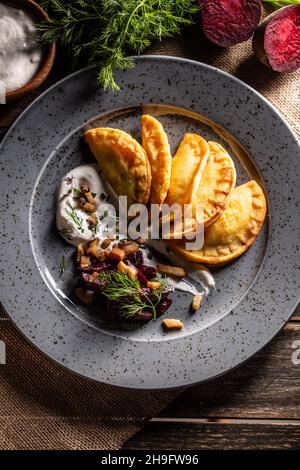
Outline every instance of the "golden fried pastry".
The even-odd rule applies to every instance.
[[[195,205],[200,204],[204,213],[204,227],[207,227],[216,221],[223,211],[230,195],[231,190],[235,186],[236,176],[235,166],[231,158],[224,148],[220,144],[210,141],[208,143],[210,151],[207,163],[204,169],[198,189],[192,202]]]
[[[152,176],[152,183],[150,197],[150,203],[162,205],[167,195],[170,186],[171,170],[171,164],[172,158],[168,139],[161,123],[153,117],[149,115],[142,115],[142,145],[146,152],[149,160]]]
[[[191,234],[196,234],[197,230],[201,223],[195,219],[191,218],[186,218],[174,224],[174,220],[171,215],[170,218],[167,216],[168,219],[171,219],[166,223],[166,227],[163,230],[163,238],[170,240],[176,239],[181,240],[186,236],[188,236]],[[163,227],[165,223],[165,219],[162,217],[160,220],[161,226]]]
[[[184,250],[184,241],[178,242],[171,242],[172,250],[188,260],[211,265],[221,265],[229,262],[235,259],[245,252],[255,240],[261,228],[265,218],[266,212],[266,202],[264,194],[259,185],[253,180],[233,189],[229,199],[228,204],[223,213],[218,220],[205,231],[204,240],[204,247],[200,250],[190,251]]]
[[[183,205],[184,204],[190,204],[194,198],[200,182],[202,174],[207,162],[209,154],[209,145],[200,135],[187,133],[182,140],[175,155],[172,160],[171,175],[170,188],[167,196],[166,203],[170,206],[175,203]]]
[[[145,151],[137,141],[127,133],[118,129],[108,128],[94,128],[85,132],[85,139],[102,170],[107,180],[114,189],[118,196],[123,195],[128,196],[128,206],[134,203],[148,204],[151,186],[151,171],[149,161]]]

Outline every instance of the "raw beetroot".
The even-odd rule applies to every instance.
[[[259,23],[262,12],[261,0],[199,0],[202,14],[202,21],[204,33],[211,41],[220,46],[225,47],[231,46],[243,42],[250,38]]]
[[[285,72],[291,72],[297,70],[300,66],[300,5],[291,5],[282,8],[268,16],[259,26],[253,38],[253,49],[256,56],[262,63],[271,67],[274,71]]]

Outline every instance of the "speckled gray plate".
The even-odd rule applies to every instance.
[[[280,329],[292,314],[299,297],[299,278],[296,273],[299,219],[296,199],[299,195],[300,151],[296,137],[277,111],[260,95],[240,81],[214,68],[195,62],[172,57],[138,57],[135,69],[116,73],[123,91],[117,93],[105,92],[97,88],[95,68],[89,68],[69,76],[43,94],[21,115],[4,140],[0,148],[1,171],[1,295],[3,306],[17,326],[28,339],[55,361],[84,376],[106,383],[135,388],[169,388],[191,384],[213,378],[239,365],[266,344]],[[269,216],[257,241],[239,260],[216,272],[217,289],[204,301],[200,311],[192,316],[189,311],[190,297],[186,294],[174,294],[174,303],[165,316],[184,319],[185,329],[179,333],[164,334],[158,321],[153,321],[140,330],[128,332],[113,332],[100,322],[96,312],[85,310],[72,300],[72,263],[70,259],[72,251],[57,235],[54,222],[55,194],[59,180],[70,168],[92,159],[81,139],[82,130],[89,120],[98,116],[93,122],[121,127],[139,137],[139,117],[143,110],[156,112],[164,124],[174,149],[185,130],[192,130],[225,143],[221,132],[202,123],[197,118],[197,113],[212,120],[227,129],[249,152],[242,162],[235,158],[240,183],[254,176],[265,187],[269,203]],[[59,277],[59,263],[63,253],[67,259],[67,271]],[[167,105],[178,106],[172,113],[165,113]],[[196,114],[186,117],[186,109]],[[160,106],[146,107],[154,102]]]

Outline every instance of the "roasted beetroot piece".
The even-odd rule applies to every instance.
[[[157,311],[160,315],[166,312],[172,303],[172,299],[171,299],[167,297],[165,299],[161,300],[161,301],[156,308]]]
[[[105,284],[104,282],[99,280],[98,277],[94,277],[90,274],[88,273],[82,272],[81,277],[82,282],[86,289],[95,292],[101,292]]]
[[[115,268],[115,265],[111,263],[107,262],[103,262],[105,263],[99,263],[87,268],[80,268],[80,271],[86,273],[93,274],[91,273],[96,272],[98,273],[111,270]]]
[[[146,285],[148,281],[150,281],[157,277],[157,272],[156,268],[150,266],[142,265],[138,267],[138,271],[137,275],[140,282],[142,286]]]
[[[140,312],[135,314],[129,317],[124,317],[124,320],[131,322],[135,321],[140,322],[146,322],[150,321],[153,317],[153,313],[151,312],[146,311],[142,311]]]
[[[138,267],[139,272],[141,273],[150,281],[156,278],[157,276],[157,272],[156,268],[151,266],[146,265],[142,265]]]
[[[262,63],[279,72],[292,72],[300,68],[300,5],[291,5],[282,8],[272,13],[262,21],[255,33],[253,39],[253,50],[256,56]]]
[[[144,263],[144,259],[142,250],[138,250],[138,251],[126,255],[123,261],[125,262],[127,261],[134,266],[138,268],[138,267]]]
[[[261,0],[199,0],[201,9],[203,29],[205,34],[209,40],[218,45],[224,47],[229,47],[247,40],[251,37],[260,21],[262,12]]]
[[[146,286],[146,285],[148,281],[147,277],[138,269],[137,276],[141,286]]]

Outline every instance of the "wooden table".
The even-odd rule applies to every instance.
[[[292,364],[293,342],[300,339],[300,309],[298,308],[291,320],[272,342],[245,365],[231,373],[212,382],[187,389],[156,418],[152,420],[137,434],[124,445],[124,449],[237,449],[253,449],[268,448],[293,449],[300,448],[300,364],[297,366]],[[0,106],[0,139],[25,107],[45,89],[69,72],[64,66],[65,60],[58,60],[51,74],[41,88],[18,102]]]

